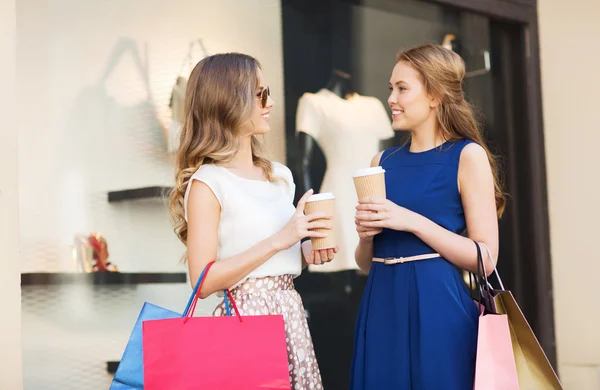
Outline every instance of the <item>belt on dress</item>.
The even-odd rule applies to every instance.
[[[423,260],[441,257],[439,253],[433,253],[431,254],[426,254],[407,257],[389,258],[373,258],[373,261],[383,263],[386,265],[390,265],[408,262]]]

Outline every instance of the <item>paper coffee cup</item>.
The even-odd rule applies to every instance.
[[[385,170],[380,166],[374,167],[359,170],[354,173],[353,178],[358,198],[359,199],[370,197],[386,198],[385,179]]]
[[[333,217],[335,210],[335,196],[331,193],[313,194],[306,202],[304,211],[306,215],[317,212],[324,212],[331,215],[333,219],[320,219],[314,221],[319,221],[328,222],[334,226],[335,224]],[[313,249],[328,249],[335,248],[337,244],[334,229],[315,229],[316,231],[328,234],[327,238],[317,238],[311,237]]]

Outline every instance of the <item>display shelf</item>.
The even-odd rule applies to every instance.
[[[115,374],[118,368],[120,361],[107,361],[106,364],[107,372],[110,374]]]
[[[158,284],[177,283],[187,283],[187,276],[185,272],[177,273],[131,273],[109,272],[104,272],[100,273],[21,273],[21,286],[36,285],[52,285],[75,284],[112,285]]]
[[[132,189],[128,189],[113,191],[108,192],[108,202],[110,203],[130,200],[145,199],[158,198],[162,198],[168,194],[173,187],[161,186],[151,186],[149,187],[144,187]]]

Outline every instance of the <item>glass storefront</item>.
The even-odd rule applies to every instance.
[[[279,0],[225,1],[116,2],[96,1],[75,2],[60,0],[42,3],[28,0],[17,2],[17,74],[19,117],[19,175],[22,284],[24,387],[31,390],[108,389],[112,379],[111,373],[122,352],[144,301],[182,312],[190,293],[185,266],[179,262],[185,250],[173,233],[161,189],[174,185],[173,155],[169,150],[180,77],[187,77],[194,64],[207,54],[232,51],[246,52],[260,59],[276,101],[272,123],[274,129],[283,129],[283,77]],[[107,243],[108,260],[121,274],[78,274],[82,261],[93,261],[91,233],[98,233]],[[274,157],[283,161],[283,138],[275,132],[269,141]],[[218,298],[201,301],[197,314],[210,315]]]
[[[355,166],[367,166],[373,153],[403,143],[402,135],[392,133],[387,116],[388,81],[397,51],[428,42],[446,44],[461,55],[467,64],[466,94],[486,119],[485,128],[490,139],[502,139],[503,130],[496,125],[493,73],[490,69],[492,25],[488,17],[424,1],[404,0],[325,1],[321,0],[184,1],[157,2],[55,1],[42,4],[29,0],[17,2],[17,62],[19,121],[19,177],[23,315],[24,382],[26,389],[107,389],[144,300],[182,312],[190,292],[185,266],[179,262],[184,250],[171,229],[163,194],[174,184],[173,151],[177,130],[178,103],[187,77],[194,64],[206,55],[236,50],[259,58],[275,103],[267,143],[272,158],[291,167],[297,186],[297,197],[310,187],[339,193],[354,192],[326,179],[329,172],[349,177]],[[356,241],[353,219],[343,227],[339,263],[329,268],[307,270],[296,282],[303,297],[326,390],[347,389],[355,317],[366,276],[358,272],[351,259]],[[298,116],[300,101],[314,98],[331,109],[317,119],[310,110]],[[209,315],[217,302],[217,297],[199,303],[198,314]],[[91,266],[98,261],[109,262],[111,275],[92,271]],[[353,199],[345,206],[354,208]]]

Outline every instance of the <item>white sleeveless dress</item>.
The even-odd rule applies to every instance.
[[[287,223],[295,211],[293,200],[295,188],[290,170],[283,165],[273,162],[274,176],[281,179],[275,182],[250,180],[237,176],[226,168],[211,164],[201,166],[191,179],[184,200],[187,220],[187,200],[193,179],[198,180],[209,186],[221,205],[221,211],[218,235],[217,261],[237,255],[281,230]],[[279,252],[233,286],[231,292],[241,314],[246,315],[256,315],[279,314],[284,316],[289,366],[290,381],[292,389],[322,389],[322,382],[301,298],[294,288],[293,279],[302,273],[302,257],[299,243],[286,250]],[[213,315],[217,316],[226,315],[224,301],[215,308]]]

